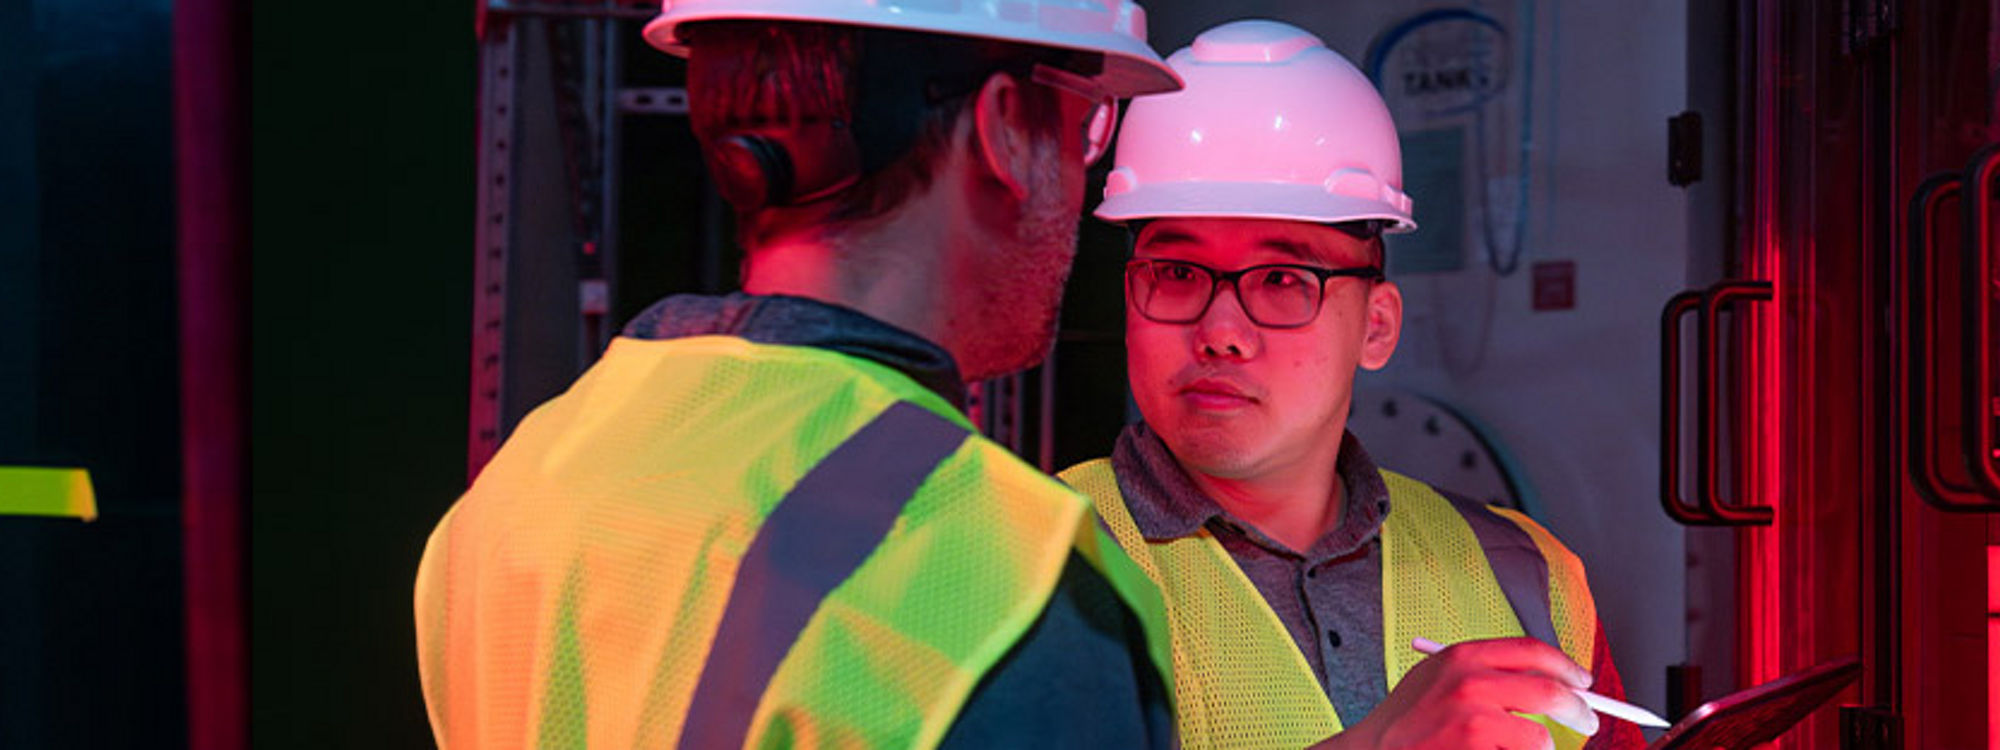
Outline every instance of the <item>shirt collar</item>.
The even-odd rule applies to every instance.
[[[963,407],[965,388],[952,356],[941,347],[917,335],[851,309],[808,298],[777,295],[754,295],[737,292],[721,296],[679,295],[664,298],[634,318],[622,332],[626,337],[654,340],[710,335],[734,336],[758,343],[816,347],[866,359],[894,368],[955,405]]]
[[[1246,524],[1242,524],[1197,487],[1161,439],[1143,422],[1126,427],[1118,439],[1111,459],[1119,486],[1140,533],[1149,541],[1158,542],[1187,537],[1213,522],[1241,532],[1267,547],[1277,544]],[[1335,469],[1344,485],[1346,505],[1341,524],[1320,537],[1304,556],[1315,561],[1347,554],[1376,536],[1389,511],[1389,493],[1379,470],[1354,434],[1344,433]]]

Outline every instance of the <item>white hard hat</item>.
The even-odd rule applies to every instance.
[[[1180,89],[1180,80],[1147,44],[1145,11],[1133,0],[988,0],[981,2],[948,0],[663,0],[662,12],[644,27],[644,37],[654,46],[676,56],[687,56],[687,47],[679,32],[680,24],[716,20],[770,20],[849,25],[956,35],[1104,54],[1104,71],[1093,79],[1113,96],[1128,97]]]
[[[1413,231],[1412,201],[1403,191],[1397,129],[1379,93],[1362,72],[1308,31],[1274,21],[1244,19],[1213,28],[1167,60],[1186,83],[1182,91],[1134,100],[1125,119],[1097,217],[1112,221],[1167,217],[1269,218],[1326,223],[1371,220],[1387,221],[1387,232]]]

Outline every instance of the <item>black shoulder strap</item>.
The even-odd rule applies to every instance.
[[[1486,504],[1452,493],[1439,490],[1467,522],[1478,539],[1502,591],[1527,635],[1561,649],[1553,622],[1548,586],[1548,565],[1539,547],[1528,533],[1513,522],[1487,509]]]
[[[928,476],[971,435],[964,427],[911,402],[897,402],[880,414],[809,470],[766,517],[745,551],[689,709],[678,744],[682,748],[735,748],[744,745],[754,711],[777,668],[825,597],[856,570],[889,533],[902,509]]]

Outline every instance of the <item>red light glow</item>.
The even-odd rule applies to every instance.
[[[1989,545],[1987,549],[1986,577],[1988,625],[1987,694],[1989,706],[1988,713],[1988,750],[2000,749],[2000,545]]]

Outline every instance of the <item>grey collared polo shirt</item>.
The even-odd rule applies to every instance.
[[[1367,716],[1387,697],[1381,603],[1381,524],[1390,512],[1390,498],[1378,468],[1352,433],[1344,433],[1335,468],[1346,493],[1342,521],[1301,554],[1231,515],[1193,483],[1158,436],[1142,423],[1128,426],[1119,437],[1111,459],[1120,490],[1140,532],[1148,541],[1159,542],[1185,537],[1207,527],[1285,625],[1345,725]],[[1592,647],[1593,692],[1615,698],[1626,697],[1601,624]],[[1603,729],[1585,745],[1585,750],[1640,750],[1646,743],[1636,724],[1607,719]]]
[[[1340,523],[1303,552],[1293,550],[1232,515],[1196,487],[1156,434],[1143,423],[1128,426],[1118,439],[1112,458],[1119,485],[1139,531],[1147,540],[1156,542],[1186,537],[1205,527],[1232,557],[1287,628],[1345,724],[1369,714],[1387,695],[1383,648],[1380,527],[1390,508],[1388,491],[1375,464],[1352,434],[1344,435],[1336,467],[1345,488],[1345,509]]]

